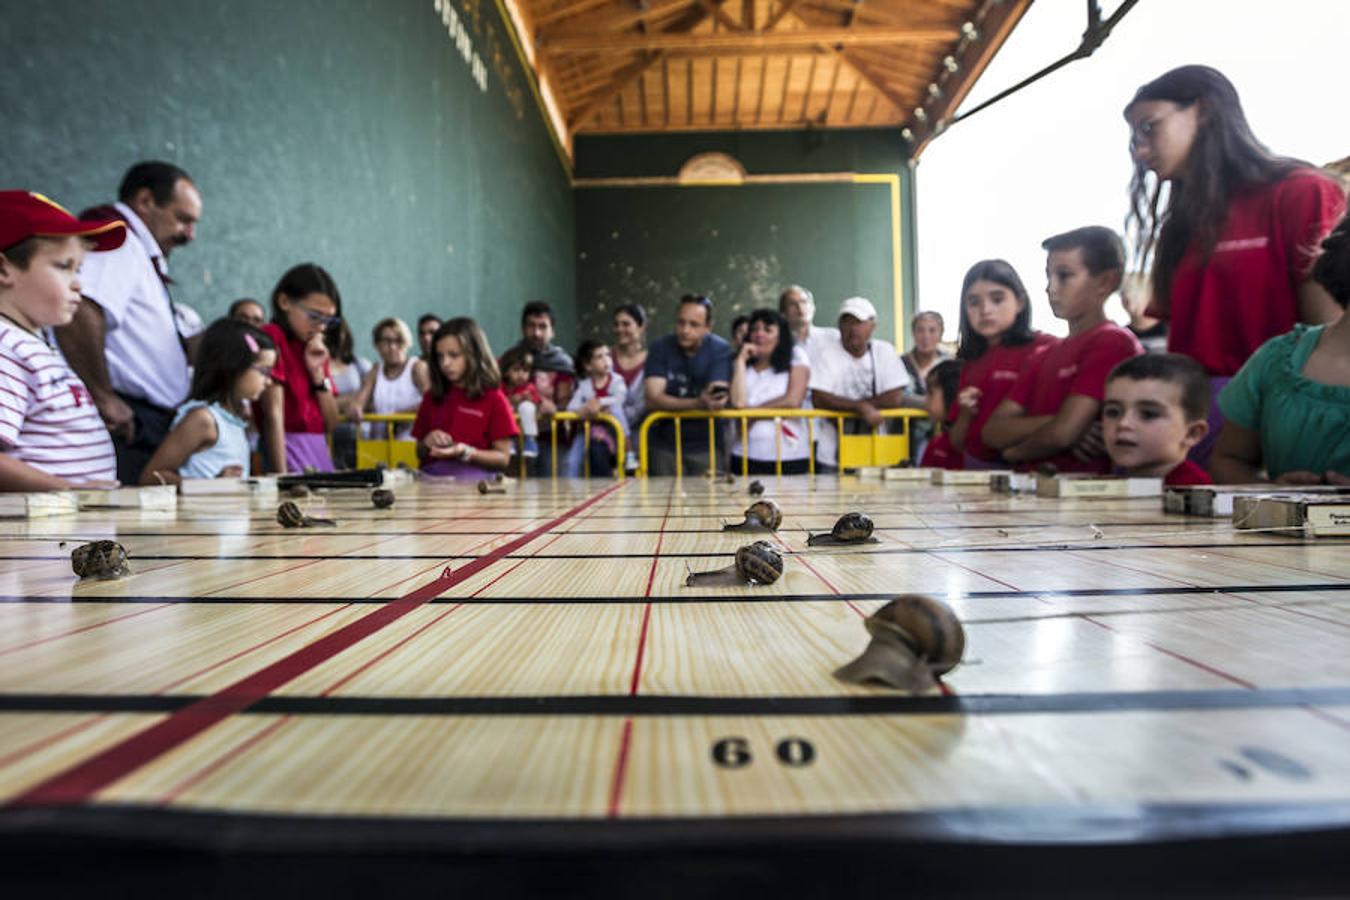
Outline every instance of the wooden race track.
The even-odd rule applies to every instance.
[[[896,871],[945,872],[949,892],[1016,885],[1081,893],[1162,886],[1330,897],[1350,876],[1344,861],[1350,809],[1350,542],[1233,531],[1228,522],[1163,515],[1158,499],[1056,501],[859,479],[763,479],[784,511],[785,577],[773,587],[684,588],[685,571],[723,567],[746,537],[719,531],[750,503],[744,487],[699,479],[513,484],[505,497],[425,483],[399,488],[395,508],[375,511],[363,491],[329,491],[301,503],[338,527],[288,532],[274,522],[276,499],[182,498],[177,514],[102,510],[65,518],[0,522],[0,835],[25,884],[42,882],[47,861],[77,845],[114,880],[193,868],[180,853],[206,853],[218,883],[265,893],[268,866],[222,876],[230,860],[312,861],[316,887],[345,888],[355,859],[444,886],[540,888],[533,877],[604,859],[612,876],[584,893],[663,893],[663,869],[746,890],[887,884]],[[867,645],[862,617],[898,592],[926,592],[950,601],[967,627],[967,658],[934,697],[840,684],[830,673]],[[108,537],[128,547],[134,573],[116,582],[76,581],[68,560],[74,545]],[[806,548],[806,537],[853,508],[873,515],[881,542],[857,548]]]

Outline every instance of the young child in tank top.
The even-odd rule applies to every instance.
[[[179,407],[169,434],[143,470],[141,484],[177,484],[186,479],[249,476],[250,450],[247,437],[248,404],[255,403],[269,385],[277,354],[272,340],[260,330],[236,319],[219,319],[203,335],[188,401]]]

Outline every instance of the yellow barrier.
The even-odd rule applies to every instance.
[[[412,440],[400,440],[395,438],[396,425],[414,423],[416,416],[412,413],[378,414],[363,414],[362,423],[384,423],[389,425],[384,438],[372,439],[361,438],[358,425],[357,452],[357,468],[370,468],[382,463],[392,469],[402,463],[415,470],[420,464],[417,455],[417,442]],[[526,461],[523,455],[523,441],[518,439],[520,459],[519,477],[526,478]]]
[[[830,410],[750,408],[713,411],[650,411],[639,430],[639,473],[645,476],[649,473],[649,433],[652,426],[661,421],[674,420],[674,447],[676,472],[683,473],[681,422],[686,419],[703,420],[736,420],[740,422],[742,450],[748,449],[749,420],[770,419],[781,424],[782,419],[806,419],[808,432],[808,473],[815,474],[814,423],[816,419],[833,419],[838,433],[838,468],[852,468],[895,465],[909,456],[910,419],[928,418],[923,410],[907,408],[877,410],[883,418],[905,420],[905,428],[902,434],[846,435],[842,427],[844,420],[860,418],[857,414]],[[716,473],[716,429],[709,427],[709,471]],[[782,474],[781,428],[776,435],[775,474]],[[742,476],[748,475],[749,462],[748,453],[742,457]]]
[[[588,421],[575,412],[560,411],[550,418],[551,470],[555,479],[558,477],[558,423],[572,421],[591,423],[599,422],[607,425],[614,431],[616,438],[616,459],[615,472],[618,479],[624,479],[624,464],[626,457],[626,447],[625,428],[619,419],[608,413],[598,413]],[[590,427],[582,428],[584,444],[583,459],[583,473],[586,478],[590,478]]]

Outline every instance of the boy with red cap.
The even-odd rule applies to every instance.
[[[81,221],[43,195],[24,191],[0,191],[0,491],[34,491],[116,483],[116,463],[111,439],[85,386],[48,342],[43,330],[69,323],[80,301],[79,268],[87,249],[112,250],[121,245],[127,232],[124,223]]]

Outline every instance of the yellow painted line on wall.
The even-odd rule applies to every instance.
[[[894,344],[901,353],[905,352],[907,332],[904,305],[903,274],[903,259],[901,253],[901,238],[900,215],[901,209],[900,180],[898,174],[866,174],[861,173],[853,175],[854,184],[884,184],[889,186],[890,193],[893,279]]]
[[[544,122],[561,164],[570,183],[573,176],[572,164],[569,151],[562,137],[558,132],[553,119],[542,96],[537,82],[538,74],[528,59],[516,30],[515,21],[506,8],[503,0],[494,0],[498,12],[514,48],[523,73],[534,97],[541,117]]]

